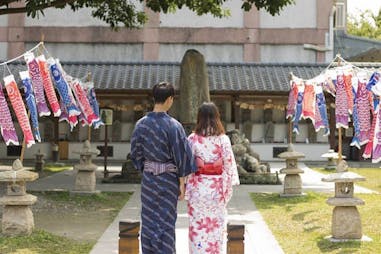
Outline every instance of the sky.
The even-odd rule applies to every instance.
[[[347,10],[349,15],[352,14],[362,13],[363,12],[368,9],[372,10],[375,14],[377,13],[381,6],[381,1],[379,0],[347,0]]]

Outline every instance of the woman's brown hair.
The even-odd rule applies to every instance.
[[[220,119],[220,115],[218,109],[214,103],[212,102],[205,102],[198,108],[197,123],[194,132],[199,135],[206,136],[212,136],[216,135],[217,136],[225,133],[225,131]]]

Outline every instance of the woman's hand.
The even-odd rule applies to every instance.
[[[181,201],[182,200],[184,200],[185,194],[185,179],[184,177],[180,177],[179,180],[179,195],[178,199]]]

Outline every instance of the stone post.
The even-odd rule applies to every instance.
[[[301,178],[299,174],[305,172],[298,168],[298,159],[306,156],[299,152],[294,151],[293,145],[289,144],[287,151],[279,154],[278,157],[286,160],[286,168],[281,169],[279,173],[286,174],[284,181],[284,193],[279,195],[282,197],[288,197],[299,196],[303,195],[302,192],[302,182]]]
[[[80,154],[80,163],[75,165],[74,166],[74,170],[77,170],[77,173],[75,181],[75,186],[72,192],[75,193],[85,194],[89,194],[100,193],[96,189],[96,174],[97,165],[93,164],[91,160],[92,155],[97,155],[101,152],[97,149],[92,149],[90,143],[87,139],[84,143],[82,150],[73,152],[79,154]]]
[[[7,190],[5,195],[0,200],[0,204],[5,206],[4,207],[2,218],[2,234],[8,236],[15,236],[30,235],[34,228],[34,221],[33,214],[30,208],[37,200],[36,196],[26,193],[26,186],[25,182],[35,180],[39,177],[37,173],[24,170],[21,161],[18,159],[13,162],[12,170],[9,170],[0,172],[0,182],[5,182],[7,185]]]
[[[120,221],[119,224],[119,254],[139,254],[139,238],[140,222],[136,221]]]
[[[244,252],[244,238],[245,226],[243,225],[236,225],[228,224],[227,227],[228,238],[227,243],[227,254],[243,254]]]
[[[361,218],[356,206],[359,205],[364,205],[364,201],[353,196],[354,192],[354,182],[361,181],[365,181],[365,178],[357,174],[348,171],[347,163],[343,159],[337,166],[336,173],[331,174],[324,178],[322,178],[322,181],[327,182],[335,182],[335,197],[332,197],[327,200],[327,204],[334,206],[332,220],[332,236],[327,238],[331,241],[336,242],[336,241],[359,240],[370,240],[370,238],[363,236],[362,231]]]

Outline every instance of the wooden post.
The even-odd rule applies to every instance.
[[[26,144],[25,136],[23,139],[22,147],[21,151],[20,158],[21,163],[23,163],[24,156],[25,152]],[[30,113],[28,110],[28,120],[30,117]]]
[[[227,227],[228,238],[227,245],[227,254],[243,254],[244,252],[244,237],[245,227],[244,225],[240,225],[228,224]]]
[[[240,112],[239,97],[238,96],[234,96],[234,115],[235,125],[235,129],[238,129],[239,131],[241,116],[240,117]]]
[[[91,141],[91,127],[92,126],[88,125],[88,128],[87,139],[90,143]],[[88,82],[92,81],[91,80],[91,72],[88,72],[87,79]]]
[[[289,144],[292,144],[292,132],[293,134],[292,130],[293,126],[292,125],[292,117],[289,117],[288,119],[288,123],[289,139]]]
[[[340,163],[342,159],[342,129],[343,128],[339,127],[338,132],[338,159],[337,163]],[[337,56],[338,60],[338,68],[341,64],[341,61],[339,53]]]
[[[107,168],[107,164],[108,148],[108,126],[107,124],[103,125],[105,126],[105,136],[103,152],[104,152],[104,178],[107,178],[109,174],[108,173]]]
[[[139,254],[139,238],[140,222],[136,221],[120,221],[119,224],[119,254]]]
[[[292,131],[293,127],[292,119],[291,115],[288,119],[288,130],[289,136],[288,143],[291,144],[292,144],[292,137],[293,129]],[[292,80],[294,76],[292,72],[290,72],[289,75],[289,80],[291,83],[291,79]],[[287,116],[287,105],[285,109],[286,114]],[[290,88],[291,90],[291,86],[290,84]]]

